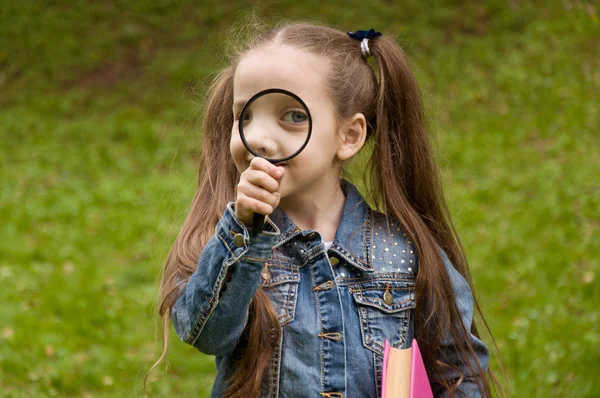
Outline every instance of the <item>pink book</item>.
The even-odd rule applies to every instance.
[[[412,340],[410,348],[402,349],[392,348],[387,338],[384,343],[384,350],[381,389],[381,398],[395,398],[401,397],[420,398],[433,398],[432,392],[425,368],[416,339]],[[386,371],[390,362],[390,352],[394,350],[393,364],[396,369],[394,380],[388,380],[392,375]],[[392,394],[388,393],[386,397],[386,385],[389,389],[393,389]],[[410,363],[410,371],[408,372],[408,367]]]
[[[433,395],[424,364],[416,339],[412,339],[412,346],[413,352],[411,366],[411,377],[410,384],[411,398],[433,398]]]

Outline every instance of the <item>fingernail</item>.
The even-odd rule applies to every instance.
[[[275,172],[276,177],[281,177],[283,174],[283,168],[277,168],[277,170]]]

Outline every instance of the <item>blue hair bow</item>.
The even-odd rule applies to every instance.
[[[374,38],[382,35],[382,33],[374,31],[376,30],[372,28],[368,31],[364,30],[358,30],[355,32],[348,32],[347,34],[352,38],[358,40],[368,39],[372,39]]]

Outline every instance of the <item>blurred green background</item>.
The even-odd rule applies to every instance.
[[[346,31],[372,28],[396,35],[411,58],[425,96],[452,214],[472,268],[476,292],[499,347],[512,397],[600,397],[599,265],[600,259],[600,141],[598,105],[600,86],[600,4],[595,1],[368,1],[322,2],[317,0],[264,2],[165,0],[131,1],[5,1],[0,2],[0,284],[0,395],[4,397],[103,397],[140,396],[143,376],[160,354],[154,315],[159,275],[164,259],[182,223],[195,190],[200,131],[196,123],[206,85],[221,65],[231,23],[241,20],[256,4],[258,17],[316,20]],[[166,373],[164,361],[153,377],[151,396],[209,396],[214,376],[214,359],[181,342],[172,330]]]

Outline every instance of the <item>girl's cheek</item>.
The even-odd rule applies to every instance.
[[[230,152],[236,164],[239,166],[240,156],[243,158],[243,144],[240,139],[239,136],[233,135],[230,141]]]

